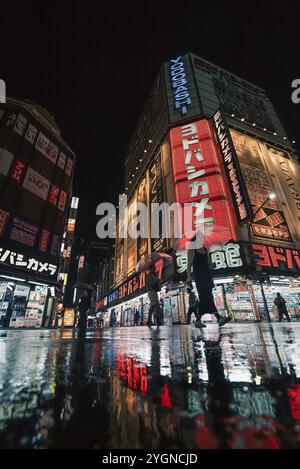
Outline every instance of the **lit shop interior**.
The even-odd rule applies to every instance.
[[[261,284],[259,280],[250,280],[243,276],[237,275],[233,277],[219,278],[214,279],[215,287],[213,291],[216,306],[221,315],[231,314],[233,321],[248,321],[267,320],[264,297],[267,304],[269,315],[272,321],[278,320],[278,313],[273,301],[278,291],[286,301],[288,312],[292,320],[300,319],[300,278],[281,276],[271,276]],[[138,310],[138,325],[145,324],[148,317],[149,306],[148,294],[144,293],[136,297],[112,306],[107,305],[107,299],[104,299],[104,311],[97,312],[97,318],[103,321],[97,325],[109,328],[112,311],[115,315],[115,326],[134,326],[136,314]],[[186,291],[186,286],[183,282],[175,287],[168,285],[163,286],[159,295],[164,325],[185,323],[188,309],[188,295]],[[215,322],[215,316],[208,314],[203,317],[204,322]],[[195,283],[193,289],[196,293]],[[192,315],[192,321],[196,320]]]
[[[16,277],[1,275],[0,278],[0,328],[39,327],[49,327],[55,299],[55,287],[45,283],[41,283]]]

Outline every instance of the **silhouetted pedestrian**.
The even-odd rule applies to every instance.
[[[227,322],[231,320],[231,317],[221,317],[215,305],[212,291],[214,287],[213,278],[211,272],[208,252],[205,246],[198,249],[188,249],[188,280],[191,281],[191,266],[193,266],[193,273],[199,300],[198,317],[195,326],[198,327],[206,327],[201,321],[201,317],[205,314],[213,314],[217,319],[219,326],[223,326]]]
[[[284,315],[289,322],[291,321],[286,305],[286,301],[285,300],[279,292],[277,292],[277,295],[274,301],[275,306],[276,305],[278,312],[279,318],[279,322],[281,322],[283,318]]]

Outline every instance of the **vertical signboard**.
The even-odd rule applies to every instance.
[[[137,202],[143,204],[147,207],[147,179],[145,176],[138,187],[137,192]],[[148,238],[138,237],[137,240],[137,261],[138,261],[144,256],[148,253]],[[137,227],[138,229],[139,231],[139,227]]]
[[[237,239],[234,224],[234,216],[232,211],[231,202],[225,179],[220,168],[221,163],[218,148],[215,143],[213,130],[209,121],[204,119],[196,122],[172,129],[170,135],[174,181],[175,200],[182,205],[187,204],[192,207],[192,223],[188,230],[203,230],[207,233],[217,230],[218,242],[224,242]],[[182,231],[186,231],[185,226]]]
[[[136,264],[136,239],[131,237],[128,233],[127,242],[127,273],[128,275],[133,272],[134,272]],[[128,207],[128,226],[132,222],[135,217],[136,213],[135,207],[136,203],[136,197],[134,196]]]
[[[275,169],[276,177],[283,192],[290,211],[292,215],[293,223],[300,239],[300,165],[292,160],[287,152],[282,151],[276,148],[266,145],[268,155],[272,162]]]
[[[213,118],[216,130],[216,134],[219,145],[223,163],[224,165],[232,198],[236,213],[237,218],[240,223],[243,223],[252,218],[252,210],[238,160],[231,138],[230,132],[227,126],[226,120],[220,110],[214,114]]]
[[[124,217],[119,217],[121,218],[117,221],[116,230],[116,234],[117,234],[115,246],[115,275],[114,282],[116,285],[120,284],[124,277],[125,273],[125,267],[124,263],[125,255],[125,245],[124,238],[120,238],[119,236],[119,232],[124,232],[125,228],[125,222]]]
[[[254,214],[262,203],[267,200],[269,194],[275,191],[274,186],[264,162],[262,152],[258,140],[254,138],[231,129],[231,135],[240,164]],[[281,205],[277,198],[267,201],[264,206],[256,215],[251,227],[254,236],[269,239],[285,241],[292,241],[288,226]]]
[[[150,198],[149,196],[150,204],[151,209],[153,204],[160,204],[164,202],[163,183],[162,178],[161,155],[160,152],[155,160],[154,164],[150,168],[149,172],[150,188]],[[166,239],[162,235],[163,230],[162,221],[163,223],[161,211],[159,214],[159,235],[156,239],[151,237],[151,252],[155,251],[157,252],[166,249],[167,247]],[[152,209],[151,210],[151,225],[153,221],[152,218],[153,218]]]
[[[168,102],[170,123],[178,122],[189,117],[195,116],[201,113],[200,105],[195,85],[190,59],[188,55],[184,55],[173,59],[169,62],[165,64],[165,71],[166,83]]]

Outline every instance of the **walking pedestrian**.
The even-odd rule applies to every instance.
[[[189,297],[189,307],[187,315],[187,324],[190,324],[191,320],[191,316],[194,312],[195,317],[198,318],[198,304],[196,296],[193,290],[189,287],[188,286],[187,290]],[[205,327],[204,323],[203,326]]]
[[[211,272],[209,257],[207,249],[204,246],[198,249],[188,249],[188,282],[191,283],[191,267],[193,267],[193,273],[199,300],[198,317],[195,326],[200,328],[205,326],[201,321],[202,316],[205,314],[214,314],[220,327],[232,319],[230,317],[221,317],[215,305],[212,291],[214,287],[213,278]]]
[[[90,309],[91,305],[90,297],[86,294],[80,298],[78,306],[79,316],[78,324],[78,328],[83,328],[84,330],[87,326],[87,311]]]
[[[285,299],[283,297],[278,291],[277,294],[277,295],[274,301],[275,306],[276,305],[278,312],[279,318],[279,322],[281,322],[283,318],[284,315],[288,321],[289,322],[291,321],[287,308]]]
[[[140,313],[138,309],[135,310],[134,320],[135,326],[138,326],[140,322]]]
[[[115,311],[114,308],[111,312],[110,319],[110,327],[114,327],[116,324],[116,320],[117,320]]]
[[[149,272],[146,277],[146,287],[150,303],[150,307],[149,309],[147,325],[151,328],[152,322],[152,315],[156,321],[156,322],[159,327],[159,312],[160,308],[159,304],[158,291],[160,291],[160,283],[155,268],[155,264],[151,264],[149,267]]]

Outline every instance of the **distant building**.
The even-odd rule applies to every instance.
[[[0,323],[2,327],[37,327],[50,325],[52,312],[57,294],[61,244],[66,223],[67,213],[72,194],[72,187],[75,159],[75,154],[62,138],[60,130],[53,118],[43,107],[31,101],[7,98],[6,104],[0,104]]]

